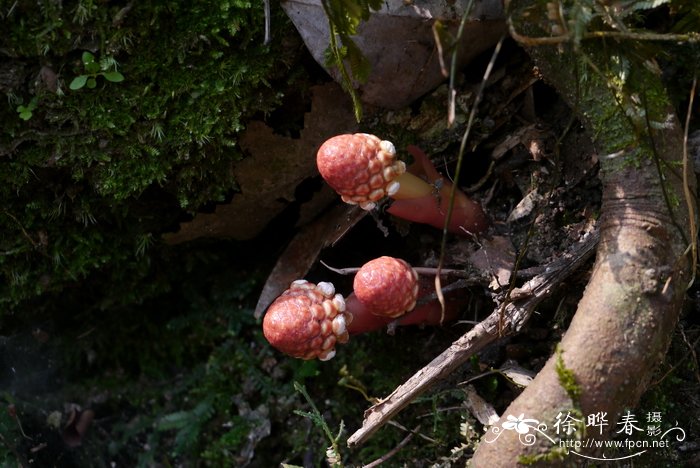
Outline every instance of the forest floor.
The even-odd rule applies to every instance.
[[[468,272],[473,281],[458,290],[467,299],[459,320],[438,328],[400,327],[393,335],[378,333],[353,338],[328,363],[294,361],[271,350],[263,340],[253,310],[273,264],[284,260],[284,247],[294,234],[282,226],[304,209],[300,202],[296,214],[284,213],[253,241],[229,244],[231,264],[209,263],[201,285],[188,293],[189,308],[175,316],[163,314],[149,331],[115,328],[115,337],[133,335],[137,344],[118,345],[113,360],[99,368],[91,367],[91,354],[70,357],[83,363],[78,372],[63,373],[65,357],[46,343],[45,329],[65,330],[65,324],[37,324],[33,329],[3,339],[1,360],[23,364],[1,380],[8,383],[7,411],[0,419],[6,460],[26,466],[223,466],[322,465],[330,440],[323,431],[324,423],[334,436],[344,426],[337,443],[344,462],[350,467],[384,459],[386,466],[462,466],[470,457],[484,429],[483,413],[501,413],[556,349],[587,283],[593,258],[557,284],[518,334],[495,341],[421,396],[365,444],[352,450],[345,447],[347,436],[361,426],[364,410],[392,391],[495,309],[503,293],[535,276],[595,233],[601,194],[595,145],[556,94],[534,75],[528,58],[515,48],[503,54],[484,93],[467,150],[459,185],[482,204],[493,224],[481,237],[450,237],[446,244],[444,267]],[[692,288],[669,352],[639,407],[630,409],[643,429],[649,425],[651,415],[661,416],[664,427],[678,426],[685,431],[685,439],[642,454],[634,462],[636,466],[696,466],[700,461],[700,319],[700,287]],[[339,291],[347,291],[351,279],[328,270],[320,261],[337,268],[355,267],[380,254],[404,258],[415,266],[435,267],[441,255],[441,233],[429,227],[405,225],[381,213],[358,220],[332,245],[320,250],[308,247],[306,279],[333,281]],[[410,108],[391,112],[368,112],[366,130],[393,141],[401,153],[410,142],[421,147],[446,177],[452,177],[467,113],[482,77],[477,73],[460,81],[457,126],[445,128],[447,87],[441,87]],[[634,450],[620,449],[605,466],[628,466]],[[298,191],[297,200],[307,199],[320,189],[318,181]],[[303,383],[317,412],[292,383]],[[258,247],[266,249],[260,260],[245,252]],[[223,247],[199,241],[203,252]],[[111,344],[82,347],[97,353]],[[189,350],[178,355],[171,350],[184,344]],[[78,341],[90,338],[81,334],[71,335]]]

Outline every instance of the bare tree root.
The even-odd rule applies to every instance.
[[[551,428],[559,413],[589,414],[604,413],[609,423],[599,436],[596,431],[585,436],[603,439],[609,437],[622,411],[636,404],[666,351],[680,312],[690,276],[689,261],[685,253],[689,240],[689,216],[683,203],[684,187],[679,169],[682,155],[682,129],[669,105],[659,74],[653,71],[653,61],[643,64],[626,55],[625,44],[596,43],[582,44],[579,53],[570,48],[534,47],[528,50],[543,75],[576,110],[595,139],[600,155],[603,198],[599,227],[600,241],[593,273],[571,324],[559,346],[560,353],[550,359],[534,380],[507,409],[496,427],[510,415],[536,419]],[[472,460],[475,467],[512,466],[526,462],[573,463],[579,460],[544,437],[537,438],[532,445],[522,444],[518,431],[502,430],[496,438],[483,438]],[[531,36],[547,35],[546,12],[537,11],[529,0],[524,0],[513,6],[529,8],[526,15],[520,10],[513,14],[526,20],[517,29]]]
[[[437,381],[451,374],[458,367],[489,344],[502,337],[517,333],[529,319],[538,304],[556,290],[558,285],[579,269],[592,255],[598,242],[598,234],[595,232],[590,234],[570,251],[549,264],[542,274],[536,276],[519,288],[513,289],[506,300],[485,319],[457,340],[447,349],[395,390],[392,394],[366,411],[362,427],[349,437],[348,446],[354,446],[363,443],[377,430]]]

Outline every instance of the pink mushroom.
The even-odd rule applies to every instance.
[[[387,210],[391,214],[410,221],[428,224],[440,229],[444,227],[447,215],[452,184],[439,175],[425,154],[414,146],[408,149],[417,160],[421,174],[426,180],[406,170],[405,163],[397,159],[395,147],[391,142],[382,140],[374,135],[359,133],[338,135],[324,142],[317,154],[317,165],[321,175],[346,203],[357,204],[365,210],[372,210],[379,201],[388,196],[395,200]],[[457,234],[478,233],[488,228],[488,221],[481,207],[462,192],[457,190],[448,230]]]
[[[322,282],[314,284],[304,280],[297,280],[271,304],[263,320],[263,334],[271,345],[280,351],[296,358],[328,360],[335,356],[335,343],[346,343],[349,337],[347,326],[353,320],[353,316],[346,311],[345,301],[340,294],[335,294],[335,289],[332,283]]]
[[[432,289],[420,286],[417,275],[409,264],[402,260],[389,257],[380,257],[364,265],[355,277],[355,292],[344,299],[336,292],[332,283],[322,282],[315,284],[302,280],[297,280],[279,297],[271,304],[263,320],[263,333],[272,346],[284,353],[297,358],[329,360],[335,355],[335,345],[346,343],[351,335],[378,330],[394,322],[398,325],[412,325],[416,324],[437,325],[442,323],[443,317],[440,304],[435,300],[417,306],[420,297],[428,295]],[[450,303],[445,319],[450,320],[457,316],[457,303]]]
[[[365,263],[355,275],[353,285],[354,294],[370,313],[391,318],[396,318],[413,309],[416,304],[419,289],[418,276],[415,270],[404,260],[386,256],[383,256]]]

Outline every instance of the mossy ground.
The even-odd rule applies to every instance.
[[[273,109],[294,76],[277,41],[265,46],[262,40],[264,15],[260,4],[245,1],[184,3],[180,2],[99,3],[81,2],[15,2],[0,11],[5,34],[2,51],[6,64],[0,88],[7,100],[0,113],[4,125],[0,140],[0,195],[5,202],[0,217],[2,230],[0,268],[0,302],[3,306],[2,320],[25,301],[63,293],[78,282],[97,275],[102,300],[126,304],[149,297],[164,285],[143,279],[158,275],[152,249],[157,251],[159,234],[185,215],[206,204],[222,201],[237,188],[230,164],[243,156],[236,142],[245,120]],[[88,50],[106,70],[118,70],[124,77],[123,82],[111,82],[97,75],[94,88],[68,89],[72,79],[88,72],[80,57]],[[282,14],[276,10],[277,33],[283,36],[291,31]],[[16,109],[30,102],[36,104],[26,121]]]

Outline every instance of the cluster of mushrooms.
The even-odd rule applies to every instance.
[[[312,283],[305,280],[297,280],[270,305],[263,320],[263,333],[271,345],[280,351],[296,358],[329,360],[334,356],[336,343],[346,343],[351,335],[380,329],[392,323],[400,325],[421,324],[439,324],[444,318],[442,309],[437,301],[428,301],[417,305],[421,298],[430,293],[430,288],[421,284],[415,269],[402,259],[383,256],[368,262],[359,269],[354,278],[353,293],[346,297],[336,292],[332,283],[326,282]],[[424,153],[414,146],[407,149],[416,160],[417,173],[407,171],[405,163],[398,159],[394,145],[373,135],[360,133],[338,135],[327,140],[317,152],[317,166],[322,177],[341,197],[344,202],[359,205],[362,209],[371,210],[382,200],[389,196],[392,204],[385,210],[394,216],[443,229],[452,188],[449,182],[445,182]],[[487,218],[479,205],[457,189],[448,231],[463,235],[482,232],[488,225]]]

